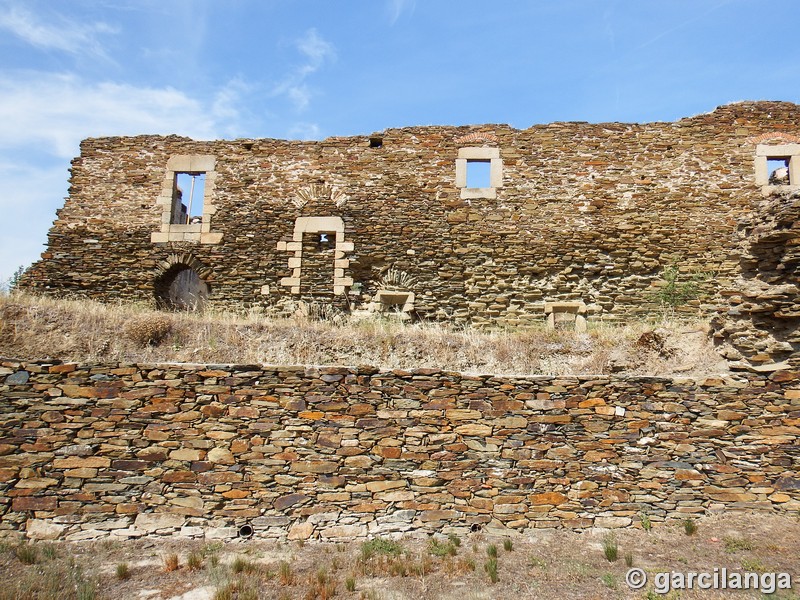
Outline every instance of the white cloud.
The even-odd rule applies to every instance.
[[[404,12],[413,13],[416,5],[416,0],[388,0],[387,7],[391,24],[394,24]]]
[[[24,162],[10,161],[0,163],[0,211],[3,215],[4,232],[0,237],[0,281],[8,279],[19,266],[27,266],[39,258],[46,242],[46,234],[50,224],[55,218],[55,210],[61,206],[68,187],[68,164],[44,159],[38,162],[50,163],[50,166],[33,166]]]
[[[318,35],[317,30],[312,28],[306,32],[304,36],[296,41],[296,45],[299,50],[311,60],[310,65],[315,70],[319,68],[327,59],[334,59],[336,54],[333,46]]]
[[[89,82],[75,75],[31,72],[0,73],[0,149],[25,146],[31,144],[46,144],[52,154],[68,158],[76,153],[78,141],[89,136],[175,133],[202,139],[219,137],[219,131],[228,123],[236,122],[238,117],[232,92],[217,98],[217,102],[208,106],[176,89],[137,87],[129,84],[109,82]]]
[[[60,15],[52,14],[49,22],[42,19],[40,14],[32,12],[19,5],[13,5],[0,10],[0,29],[4,29],[31,45],[39,48],[58,50],[74,54],[89,54],[99,57],[107,58],[98,38],[102,34],[118,33],[116,29],[103,22],[83,23],[72,20]]]
[[[27,265],[37,259],[46,240],[46,232],[55,215],[55,210],[62,205],[68,184],[69,159],[78,154],[80,140],[92,136],[174,133],[200,139],[215,139],[230,131],[239,131],[244,121],[237,107],[244,87],[236,82],[226,85],[210,100],[199,100],[172,88],[137,87],[129,84],[109,82],[91,82],[73,74],[59,74],[35,72],[0,72],[0,212],[3,216],[4,233],[0,237],[0,280],[9,277],[19,265]]]
[[[307,78],[319,70],[326,62],[335,60],[336,54],[334,46],[326,41],[312,27],[302,37],[295,41],[295,46],[302,55],[306,58],[306,62],[298,66],[277,85],[272,89],[271,96],[285,96],[290,100],[297,111],[301,111],[307,108],[313,95],[311,88],[306,83]]]
[[[307,140],[319,140],[321,133],[321,128],[315,123],[302,123],[297,123],[288,130],[288,137],[292,139]]]

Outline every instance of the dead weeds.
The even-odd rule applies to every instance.
[[[727,371],[726,362],[715,352],[708,339],[705,323],[640,321],[623,325],[596,323],[585,333],[539,328],[520,330],[480,330],[427,322],[407,324],[389,319],[327,322],[301,317],[281,319],[224,312],[188,313],[164,313],[136,304],[112,305],[85,300],[62,300],[17,293],[0,298],[0,356],[31,361],[50,357],[77,362],[165,362],[263,364],[368,365],[396,369],[431,368],[454,371],[491,373],[499,375],[596,375],[612,373],[663,376],[697,376],[716,375]]]

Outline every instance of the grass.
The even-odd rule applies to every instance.
[[[695,520],[691,518],[687,518],[682,521],[683,525],[684,531],[686,535],[690,536],[694,535],[697,531],[697,525]]]
[[[187,567],[191,570],[199,570],[202,566],[203,557],[201,553],[197,552],[190,552],[187,558]]]
[[[615,537],[609,534],[603,538],[603,552],[606,559],[610,562],[615,562],[618,558],[618,545]]]
[[[120,580],[125,580],[129,579],[131,575],[129,567],[127,563],[123,562],[124,563],[119,563],[116,567],[116,577]]]
[[[308,592],[304,597],[308,600],[328,600],[336,595],[336,583],[328,574],[324,567],[320,567],[315,575],[311,579]]]
[[[279,564],[278,575],[278,580],[281,586],[288,586],[293,584],[294,578],[293,572],[291,567],[289,563],[285,561],[281,561]]]
[[[237,556],[234,560],[231,565],[231,569],[233,573],[237,574],[244,573],[253,573],[257,571],[257,566],[256,564],[241,557]]]
[[[753,550],[754,547],[751,541],[742,537],[726,537],[723,539],[725,551],[729,553],[733,553],[741,551],[746,551]]]
[[[18,293],[0,297],[0,345],[7,354],[26,360],[55,355],[66,361],[309,364],[369,364],[389,368],[437,368],[446,370],[491,372],[500,375],[601,373],[608,370],[608,357],[612,350],[632,366],[630,371],[658,376],[691,362],[703,373],[718,373],[722,361],[702,333],[687,353],[666,361],[650,355],[645,362],[637,342],[643,333],[652,330],[656,324],[640,320],[623,326],[598,324],[585,333],[549,330],[537,322],[526,329],[481,330],[428,322],[408,324],[376,318],[363,321],[321,322],[302,317],[278,318],[265,316],[255,311],[240,314],[215,310],[202,313],[162,313],[140,304],[112,305],[86,300],[64,300]],[[659,329],[671,332],[676,343],[686,344],[686,323],[659,323]],[[690,324],[692,330],[703,328],[704,324]]]
[[[6,583],[0,588],[0,600],[95,600],[98,596],[98,583],[94,578],[87,575],[82,568],[71,559],[61,561],[52,561],[25,572],[22,577]]]
[[[484,569],[488,576],[490,580],[493,584],[498,582],[499,578],[498,571],[498,564],[496,556],[492,557],[491,558],[491,554],[489,559],[484,565]]]
[[[162,557],[165,572],[172,572],[178,570],[179,566],[179,556],[175,553],[169,553]]]
[[[505,551],[509,552],[513,550],[513,541],[509,538],[505,538],[503,542],[503,546]]]
[[[457,553],[457,546],[452,541],[442,542],[434,538],[430,538],[428,545],[428,552],[433,555],[439,557],[448,556],[455,556]]]
[[[488,557],[496,559],[498,554],[498,550],[496,545],[494,544],[490,544],[487,548],[486,552]]]
[[[652,523],[649,514],[644,510],[642,510],[639,515],[640,519],[640,523],[643,530],[649,532],[652,528]]]
[[[35,546],[28,544],[23,544],[16,547],[15,553],[20,562],[31,565],[36,563],[38,559],[38,553]]]
[[[401,555],[404,551],[403,545],[393,540],[379,537],[363,542],[361,546],[361,556],[362,560],[367,560],[376,555],[395,556]]]

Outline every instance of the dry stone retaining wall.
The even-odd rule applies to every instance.
[[[246,523],[261,537],[332,540],[407,532],[463,531],[480,528],[521,531],[539,528],[637,525],[642,510],[655,522],[723,510],[796,511],[800,508],[798,435],[800,431],[800,372],[699,381],[650,378],[568,377],[496,377],[429,370],[383,371],[368,367],[275,367],[251,365],[90,365],[4,361],[0,368],[0,533],[27,530],[30,537],[78,539],[177,532],[188,536],[231,537]]]
[[[102,300],[152,300],[165,283],[161,277],[174,256],[184,256],[186,266],[200,265],[211,303],[284,309],[305,301],[359,309],[374,303],[383,276],[391,270],[414,277],[414,309],[422,317],[485,325],[517,326],[544,319],[545,302],[584,302],[589,319],[613,318],[654,309],[653,293],[663,267],[677,260],[685,276],[695,270],[716,274],[704,287],[710,299],[740,272],[733,238],[737,220],[749,214],[762,189],[754,162],[761,147],[796,145],[800,106],[781,102],[741,102],[672,123],[552,123],[521,130],[504,125],[407,127],[368,136],[334,137],[316,143],[261,139],[201,142],[171,135],[85,139],[71,169],[70,195],[49,233],[48,249],[23,280],[24,287],[53,294],[86,296]],[[207,172],[203,223],[169,226],[172,172],[181,170]],[[298,233],[294,224],[302,217],[342,220],[345,229],[336,239],[333,259],[313,250],[313,235]],[[491,188],[482,191],[460,187],[470,157],[491,161]]]

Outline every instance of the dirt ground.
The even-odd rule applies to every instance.
[[[695,533],[687,536],[685,523],[656,524],[649,532],[643,529],[568,531],[544,530],[502,538],[479,532],[463,537],[360,541],[335,544],[238,540],[227,542],[171,538],[73,543],[23,543],[6,539],[0,546],[0,599],[46,598],[187,600],[264,599],[459,600],[579,598],[703,599],[800,598],[796,590],[777,589],[769,595],[769,572],[787,572],[794,580],[800,577],[800,517],[730,514],[697,519]],[[760,588],[744,591],[667,589],[657,586],[657,572],[722,572],[756,572]],[[633,591],[625,582],[630,567],[643,569],[649,578],[646,586]],[[492,546],[496,551],[496,582],[492,582]],[[177,556],[178,567],[170,571],[169,561]],[[607,559],[616,545],[617,560]]]

